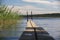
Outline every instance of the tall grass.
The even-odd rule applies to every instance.
[[[7,30],[5,31],[9,30],[7,31],[11,30],[12,26],[16,25],[17,24],[17,20],[20,18],[18,14],[16,13],[18,12],[14,12],[10,11],[14,8],[13,6],[10,10],[5,6],[0,6],[0,31],[3,31]],[[16,28],[15,26],[14,28]],[[1,36],[1,35],[0,34],[0,36]]]
[[[17,14],[17,12],[13,12],[11,11],[14,7],[12,7],[11,9],[8,9],[7,6],[0,6],[0,37],[4,37],[4,36],[11,36],[12,33],[11,33],[12,29],[16,29],[16,26],[15,25],[17,24],[17,21],[21,19],[20,15]],[[4,32],[6,31],[6,32],[8,32],[6,35]],[[14,26],[14,27],[13,27]],[[3,33],[2,33],[3,32]]]

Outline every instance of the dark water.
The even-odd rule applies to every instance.
[[[44,18],[40,17],[42,18],[33,18],[33,21],[38,25],[36,26],[42,27],[47,31],[49,32],[52,37],[56,40],[60,40],[60,18]],[[19,19],[17,26],[16,24],[16,31],[13,27],[12,30],[9,32],[7,30],[8,33],[3,33],[6,35],[8,35],[6,34],[10,35],[6,37],[9,37],[4,39],[5,40],[5,39],[8,40],[18,40],[25,29],[26,27],[27,19],[25,18],[23,19],[22,19],[21,24]],[[12,33],[10,34],[12,35],[7,34],[10,33]]]

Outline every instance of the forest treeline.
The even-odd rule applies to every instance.
[[[47,14],[40,14],[28,15],[28,17],[32,17],[30,16],[35,17],[60,17],[60,13],[49,13]],[[27,17],[27,15],[23,15],[23,17]]]

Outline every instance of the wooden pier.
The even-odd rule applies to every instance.
[[[36,25],[32,20],[28,20],[26,29],[21,36],[19,40],[54,40],[54,38],[50,36],[48,32],[43,29],[43,28]]]

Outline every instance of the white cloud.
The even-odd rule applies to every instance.
[[[23,0],[21,1],[30,2],[39,3],[46,4],[55,5],[60,5],[59,2],[60,4],[60,1],[55,1],[53,2],[45,0]]]
[[[14,6],[13,11],[14,10],[19,10],[17,9],[26,10],[40,10],[38,9],[45,10],[43,8],[39,8],[32,6],[28,5],[26,6]],[[8,7],[10,10],[13,6],[8,6]]]
[[[11,10],[15,12],[18,11],[22,13],[26,14],[27,11],[29,11],[29,15],[31,11],[43,10],[45,10],[43,8],[39,8],[32,6],[28,5],[26,6],[14,6],[15,7]],[[8,6],[8,7],[10,10],[13,6]]]
[[[41,14],[48,13],[52,13],[56,12],[54,13],[60,12],[60,11],[55,10],[51,10],[47,9],[39,8],[32,6],[28,5],[26,6],[14,6],[14,8],[12,10],[12,11],[17,12],[15,11],[20,11],[18,13],[26,14],[27,10],[28,11],[30,15],[31,13],[29,12],[33,11],[33,14]],[[9,10],[10,9],[12,8],[12,6],[8,6]]]

